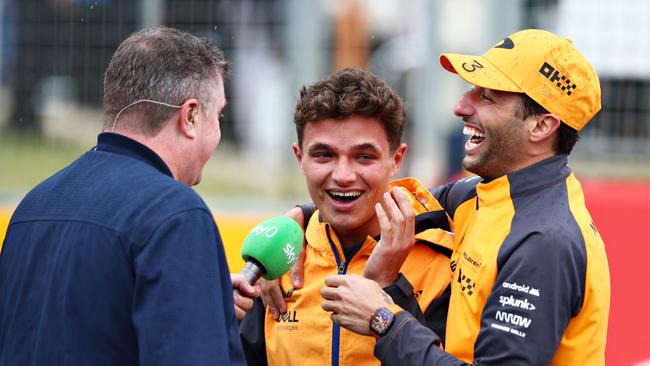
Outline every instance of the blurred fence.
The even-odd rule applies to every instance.
[[[5,125],[39,132],[56,130],[44,116],[54,101],[70,102],[96,109],[99,121],[103,73],[116,46],[131,32],[149,25],[173,26],[213,40],[234,64],[234,72],[227,86],[230,103],[223,126],[224,140],[240,147],[243,155],[259,158],[272,176],[278,167],[293,163],[287,146],[294,138],[291,113],[299,87],[343,66],[368,67],[396,87],[407,103],[409,112],[408,140],[412,153],[402,174],[417,175],[428,184],[443,181],[459,170],[462,145],[457,120],[451,114],[451,107],[464,88],[460,80],[442,72],[437,65],[437,55],[443,51],[481,53],[511,31],[528,27],[546,28],[570,37],[594,64],[601,77],[603,93],[603,110],[583,132],[584,141],[577,145],[572,164],[581,175],[616,177],[650,177],[650,116],[649,109],[650,51],[650,2],[627,0],[612,2],[601,0],[485,0],[441,1],[415,0],[405,3],[395,0],[370,1],[304,0],[6,0],[0,3],[1,30],[0,65],[3,83],[10,92],[0,99],[13,113],[5,117]],[[76,119],[64,108],[65,120]]]

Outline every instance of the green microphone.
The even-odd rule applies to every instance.
[[[241,272],[246,278],[252,286],[261,276],[268,280],[277,279],[286,273],[296,261],[301,250],[304,236],[302,229],[294,220],[286,216],[277,216],[268,219],[254,227],[244,240],[241,252],[242,257],[246,263]]]

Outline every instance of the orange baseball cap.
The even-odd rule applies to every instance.
[[[574,46],[570,39],[560,37],[550,32],[536,29],[529,29],[514,33],[497,44],[481,56],[441,53],[440,63],[446,70],[455,73],[468,82],[480,87],[503,91],[525,93],[550,112],[559,116],[562,121],[578,131],[582,129],[601,108],[601,93],[599,79],[593,67]]]

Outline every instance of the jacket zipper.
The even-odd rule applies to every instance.
[[[338,252],[331,238],[329,225],[327,225],[326,228],[327,237],[334,255],[338,268],[338,275],[346,274],[348,266],[354,256],[361,248],[363,244],[359,245],[356,249],[349,253],[349,257],[343,262],[339,257]],[[333,324],[332,331],[332,353],[331,366],[339,366],[340,340],[340,324]]]

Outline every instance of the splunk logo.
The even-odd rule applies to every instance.
[[[525,328],[529,327],[532,321],[531,319],[518,315],[506,312],[501,311],[497,311],[495,316],[495,320],[508,323],[517,326],[521,326]]]
[[[526,310],[531,310],[531,311],[536,309],[535,305],[529,302],[528,299],[522,299],[516,298],[511,295],[509,297],[503,296],[499,296],[499,302],[502,307],[508,306],[520,308]]]

